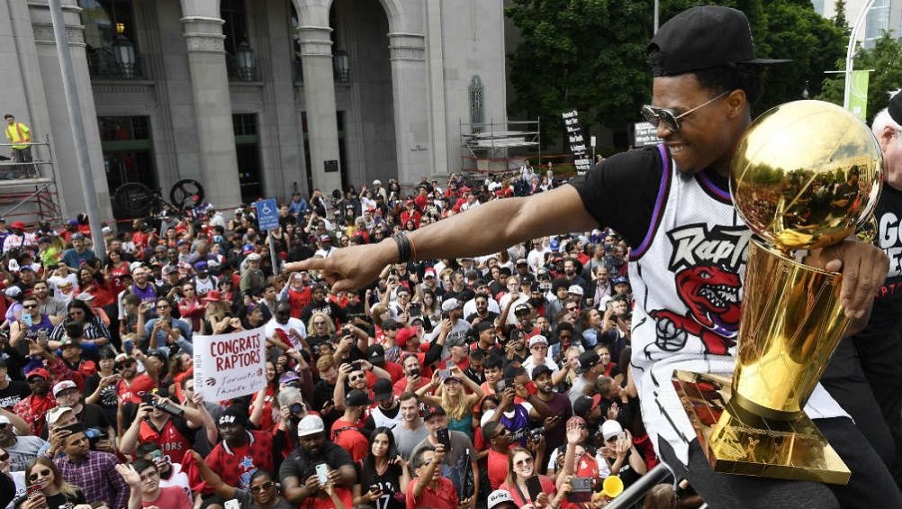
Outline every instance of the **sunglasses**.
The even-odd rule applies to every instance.
[[[356,375],[358,376],[353,376],[349,377],[349,381],[352,382],[366,378],[365,375]]]
[[[36,481],[41,478],[50,476],[53,472],[51,470],[47,469],[48,470],[36,471],[29,475],[29,480],[33,482]]]
[[[33,309],[39,307],[35,304],[31,304],[33,305],[23,305],[23,308],[26,309]]]
[[[7,461],[10,457],[9,453],[5,452],[2,454],[0,454],[0,462],[2,462]]]
[[[2,430],[6,429],[9,425],[8,423],[0,423],[0,430]],[[0,458],[0,461],[2,461],[2,458]]]
[[[260,485],[250,487],[250,491],[254,493],[258,493],[267,490],[271,489],[274,485],[274,481],[267,481]]]
[[[120,363],[117,367],[119,369],[124,369],[132,367],[135,363],[132,361],[125,361]]]
[[[656,107],[649,105],[644,105],[641,110],[641,114],[651,125],[657,128],[661,122],[669,130],[674,133],[680,131],[680,119],[684,118],[696,111],[705,107],[729,94],[731,91],[726,91],[702,104],[683,113],[678,115],[671,109]]]

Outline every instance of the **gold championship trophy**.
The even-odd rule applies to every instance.
[[[848,325],[839,299],[841,276],[798,263],[795,250],[822,248],[841,241],[869,222],[880,191],[883,156],[869,128],[840,106],[818,101],[797,101],[773,108],[757,119],[743,138],[732,161],[731,191],[736,209],[757,238],[750,243],[744,287],[736,366],[732,382],[725,376],[676,371],[672,380],[712,467],[716,472],[841,484],[847,484],[851,473],[803,410],[806,403]]]

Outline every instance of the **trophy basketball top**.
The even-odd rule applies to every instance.
[[[731,163],[731,189],[735,207],[750,229],[768,244],[787,254],[793,250],[826,247],[844,239],[869,220],[877,201],[882,183],[882,153],[870,129],[850,112],[836,105],[820,101],[806,100],[787,103],[768,110],[753,122],[741,141]]]

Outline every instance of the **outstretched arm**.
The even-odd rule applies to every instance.
[[[563,186],[557,189],[524,198],[512,198],[493,201],[412,232],[407,233],[418,259],[451,258],[489,254],[530,239],[558,233],[588,230],[598,225],[585,208],[575,187]],[[394,240],[388,239],[372,246],[353,246],[336,250],[332,256],[324,259],[310,259],[300,262],[285,264],[287,271],[320,270],[336,292],[363,287],[374,280],[385,265],[398,262],[398,249]],[[497,224],[500,217],[507,221],[496,228],[485,228],[489,224]]]

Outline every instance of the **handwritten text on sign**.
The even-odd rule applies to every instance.
[[[195,386],[204,398],[210,401],[224,400],[251,394],[265,387],[265,337],[263,327],[251,330],[212,336],[195,335],[193,339],[194,347],[194,370]]]

